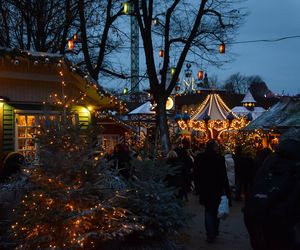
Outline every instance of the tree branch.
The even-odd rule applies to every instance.
[[[204,15],[208,14],[206,13],[211,13],[218,17],[220,25],[221,25],[223,29],[227,26],[225,25],[224,24],[222,20],[222,15],[218,12],[214,10],[210,9],[206,9],[205,11],[204,9]]]
[[[166,80],[168,69],[169,64],[170,46],[169,40],[170,30],[170,22],[172,14],[174,11],[174,10],[180,1],[181,0],[175,0],[171,6],[171,7],[167,9],[165,21],[165,35],[164,33],[165,41],[164,52],[165,54],[163,64],[161,82],[162,88],[165,89],[166,84]]]
[[[181,69],[185,60],[187,54],[196,35],[200,25],[202,17],[204,13],[204,10],[207,0],[202,0],[199,8],[197,16],[192,29],[188,38],[180,55],[176,68],[175,72],[168,87],[166,91],[166,94],[169,95],[172,91],[175,86],[177,80]]]

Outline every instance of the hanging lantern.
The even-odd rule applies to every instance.
[[[74,44],[73,40],[68,40],[68,49],[71,50],[74,48]]]
[[[173,76],[175,74],[176,68],[175,67],[171,67],[171,75]]]
[[[76,41],[78,40],[78,35],[76,34],[73,35],[73,40]]]
[[[159,57],[163,57],[164,55],[164,50],[162,49],[160,49],[159,53]]]
[[[128,88],[126,87],[123,89],[123,93],[126,95],[128,92]]]
[[[202,80],[203,78],[204,72],[201,70],[199,70],[197,76],[198,76],[198,80]]]
[[[159,23],[159,20],[156,16],[153,20],[154,27],[155,25],[156,27]]]
[[[124,13],[126,14],[130,14],[130,2],[125,2],[124,5]]]
[[[219,50],[220,54],[224,54],[225,52],[225,44],[223,43],[222,42],[219,46]]]

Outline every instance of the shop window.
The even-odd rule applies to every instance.
[[[108,152],[114,150],[115,146],[119,143],[119,136],[117,135],[99,135],[98,138],[98,145],[100,145],[101,150],[105,152]]]
[[[34,139],[37,134],[41,131],[45,131],[48,129],[53,128],[58,125],[61,121],[61,115],[55,114],[48,115],[38,114],[16,114],[16,148],[15,150],[23,154],[28,162],[38,161],[37,152],[37,144]]]

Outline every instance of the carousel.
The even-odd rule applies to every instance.
[[[187,138],[191,141],[195,140],[196,142],[201,143],[205,142],[210,139],[216,139],[220,141],[226,140],[230,137],[229,134],[235,133],[246,126],[251,120],[244,116],[239,116],[230,110],[227,106],[222,99],[219,94],[212,92],[207,95],[204,101],[197,106],[194,111],[190,112],[191,113],[186,112],[180,115],[177,115],[176,119],[179,127],[181,131],[181,137]]]

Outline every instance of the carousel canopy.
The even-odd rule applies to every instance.
[[[252,131],[258,129],[267,130],[274,129],[283,129],[283,130],[292,128],[296,128],[300,127],[300,100],[292,98],[284,98],[264,113],[254,121],[244,128],[245,130]]]
[[[262,114],[265,110],[264,108],[260,107],[255,107],[255,104],[256,102],[251,93],[249,89],[248,91],[241,102],[244,105],[242,106],[236,106],[232,109],[232,113],[233,112],[239,116],[250,117],[251,117],[252,120],[254,120]],[[253,104],[249,106],[248,107],[250,108],[246,108],[248,104]]]
[[[257,117],[259,117],[264,111],[265,113],[265,109],[261,107],[254,107],[253,110],[250,111],[250,110],[243,106],[237,106],[233,108],[232,111],[233,112],[238,115],[241,116],[245,116],[245,118],[248,114],[252,114],[251,115],[254,121]]]
[[[240,102],[243,103],[256,103],[256,102],[253,97],[249,89],[248,92],[245,94],[244,99]]]
[[[195,111],[192,115],[191,120],[203,120],[208,117],[212,120],[226,120],[230,112],[230,110],[218,94],[214,93],[208,95],[202,103],[197,107]],[[233,113],[234,117],[237,117],[236,114]]]

